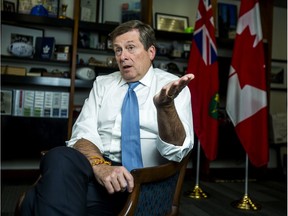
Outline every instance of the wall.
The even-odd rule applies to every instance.
[[[273,59],[282,60],[286,60],[287,62],[287,8],[274,7],[273,16],[273,23],[272,56],[272,61]],[[287,113],[287,91],[278,91],[272,90],[270,93],[270,113],[273,114],[283,112]]]

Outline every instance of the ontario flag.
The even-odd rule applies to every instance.
[[[199,0],[198,10],[197,13],[194,33],[191,48],[187,70],[187,73],[191,73],[195,75],[195,79],[188,85],[191,93],[194,130],[207,159],[214,160],[217,154],[218,138],[218,108],[219,102],[218,87],[219,83],[218,74],[217,51],[216,46],[215,32],[212,7],[210,0]]]
[[[246,152],[251,163],[255,166],[261,166],[268,163],[268,133],[267,88],[265,70],[265,65],[263,41],[260,17],[260,13],[258,0],[242,0],[241,3],[232,59],[228,81],[227,95],[226,110],[231,120],[235,127],[236,132]]]

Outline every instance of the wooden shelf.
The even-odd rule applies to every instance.
[[[119,25],[117,24],[100,23],[86,22],[80,21],[79,24],[79,30],[82,30],[92,32],[100,32],[108,35],[111,32]]]
[[[71,19],[60,19],[51,17],[39,16],[35,16],[27,14],[22,14],[9,12],[1,11],[1,17],[2,23],[7,24],[11,23],[11,24],[15,25],[16,24],[37,25],[41,26],[45,25],[46,27],[49,26],[58,27],[69,28],[73,28],[75,22]]]
[[[193,33],[181,33],[175,32],[163,31],[155,30],[155,35],[157,40],[162,39],[160,40],[164,39],[169,41],[173,40],[182,41],[187,41],[191,42],[193,37]]]
[[[9,84],[28,85],[32,85],[37,86],[35,85],[42,86],[61,87],[70,87],[72,81],[68,78],[50,77],[39,77],[21,76],[5,75],[1,75],[1,84]],[[77,79],[75,81],[75,87],[78,88],[91,88],[94,81],[90,81]]]
[[[103,55],[108,55],[112,56],[110,55],[114,56],[114,51],[112,50],[105,49],[103,50],[91,48],[78,48],[78,53],[96,54]]]
[[[46,60],[33,58],[25,57],[9,56],[5,55],[1,55],[1,58],[2,66],[6,64],[3,64],[3,62],[10,62],[25,63],[29,62],[29,64],[33,64],[37,65],[42,64],[40,65],[46,64],[44,65],[49,65],[53,64],[55,66],[70,66],[70,62],[69,61],[65,61],[49,60],[51,59]]]

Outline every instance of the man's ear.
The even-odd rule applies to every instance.
[[[150,46],[148,50],[148,53],[150,57],[151,62],[153,60],[154,60],[156,54],[156,50],[155,46],[151,45],[153,46]]]

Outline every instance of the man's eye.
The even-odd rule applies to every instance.
[[[120,48],[116,48],[118,49],[114,49],[116,50],[114,51],[116,55],[120,55],[122,51]]]
[[[128,46],[127,48],[129,52],[134,51],[132,50],[136,47],[132,46]]]

